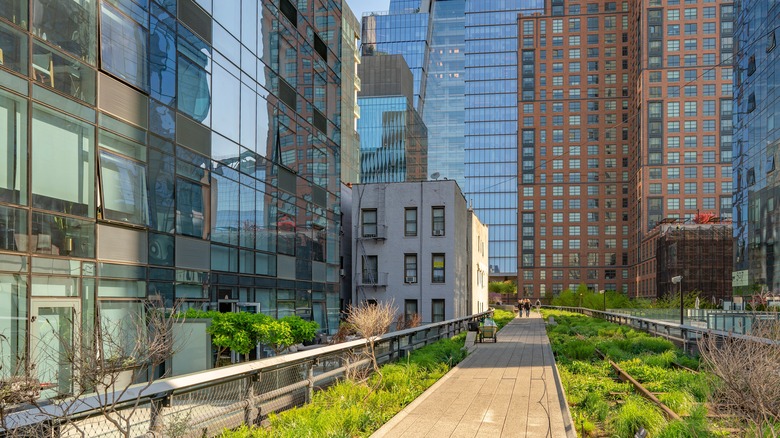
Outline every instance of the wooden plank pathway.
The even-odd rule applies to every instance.
[[[375,433],[371,437],[484,437],[575,438],[576,435],[559,381],[551,348],[545,331],[544,322],[538,313],[532,312],[530,318],[516,318],[499,332],[497,343],[480,343],[468,357]]]

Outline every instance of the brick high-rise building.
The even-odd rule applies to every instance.
[[[525,295],[545,298],[583,283],[593,290],[615,290],[632,295],[655,296],[654,281],[638,282],[646,261],[638,256],[643,236],[663,218],[692,218],[699,210],[730,217],[731,107],[731,4],[667,0],[602,1],[583,3],[573,0],[547,0],[544,14],[519,17],[518,127],[518,224],[519,282]]]
[[[519,104],[519,163],[518,170],[520,263],[518,279],[526,296],[548,298],[566,289],[575,289],[582,283],[595,290],[628,290],[628,197],[630,192],[628,168],[629,145],[627,120],[629,116],[628,23],[628,2],[603,2],[584,4],[577,2],[551,1],[546,10],[549,14],[519,18],[520,47]]]
[[[655,251],[640,251],[647,235],[663,218],[691,220],[698,212],[711,213],[725,219],[731,219],[732,103],[733,5],[727,2],[676,0],[635,0],[630,7],[629,65],[631,86],[633,90],[629,123],[631,152],[629,156],[630,188],[629,218],[630,222],[629,263],[632,268],[630,275],[636,282],[629,287],[630,295],[651,298],[657,295]]]

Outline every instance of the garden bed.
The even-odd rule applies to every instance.
[[[698,369],[698,359],[686,355],[669,341],[619,325],[573,313],[545,310],[544,317],[553,316],[557,324],[546,327],[578,435],[582,437],[632,437],[643,428],[649,437],[712,437],[729,436],[716,420],[708,417],[706,406],[712,380],[708,374],[691,371]],[[679,416],[682,420],[670,420],[657,405],[639,395],[630,383],[620,381],[614,369],[595,352],[597,348]]]

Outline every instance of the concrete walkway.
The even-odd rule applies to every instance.
[[[530,318],[516,318],[498,333],[498,342],[477,344],[476,350],[457,366],[375,433],[371,437],[494,437],[563,438],[576,437],[562,391],[559,385],[552,352],[545,330],[544,322],[538,313],[532,312]]]

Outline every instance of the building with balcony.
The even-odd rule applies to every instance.
[[[339,194],[341,2],[220,2],[209,0],[113,2],[57,0],[43,2],[3,1],[0,18],[0,157],[0,364],[3,370],[33,369],[19,360],[49,354],[52,359],[36,364],[37,379],[66,394],[62,353],[49,334],[52,326],[66,332],[78,326],[98,340],[104,323],[136,317],[148,298],[159,297],[166,305],[227,311],[248,307],[275,317],[297,315],[317,321],[324,332],[336,332],[339,322]],[[103,344],[90,346],[106,357]]]
[[[354,294],[352,303],[394,301],[399,313],[408,318],[413,314],[419,314],[424,322],[434,322],[468,315],[486,309],[488,300],[487,244],[488,230],[468,206],[456,182],[451,180],[421,182],[362,184],[353,186],[352,201]]]

